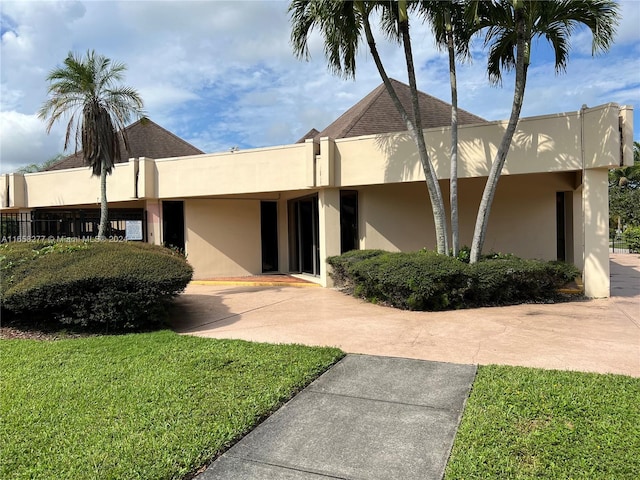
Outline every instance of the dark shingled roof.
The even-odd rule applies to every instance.
[[[317,129],[313,128],[308,132],[295,143],[303,143],[308,139],[312,139],[317,136],[320,133]]]
[[[160,126],[148,119],[142,119],[125,128],[129,145],[129,152],[124,147],[120,141],[121,160],[117,163],[127,162],[129,158],[146,157],[155,159],[203,154],[202,151]],[[78,151],[45,169],[45,171],[58,170],[71,168],[86,167],[82,156],[82,152]]]
[[[336,139],[378,134],[407,131],[407,129],[385,88],[384,84],[381,84],[322,131],[313,137],[317,140],[325,136]],[[418,91],[420,109],[423,128],[443,127],[451,125],[451,105],[439,99]],[[395,91],[407,112],[412,112],[410,87],[405,84],[394,79],[390,79]],[[459,108],[458,113],[458,124],[486,123],[484,119]]]

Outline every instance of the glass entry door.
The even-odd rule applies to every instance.
[[[290,267],[293,272],[305,273],[318,276],[320,272],[319,218],[318,215],[318,198],[316,194],[312,196],[306,197],[289,201],[289,213],[290,257]]]

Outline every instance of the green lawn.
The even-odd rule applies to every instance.
[[[340,350],[289,345],[271,345],[180,336],[168,331],[155,333],[97,337],[56,341],[0,340],[0,479],[179,479],[208,461],[342,356]]]
[[[0,479],[180,479],[207,462],[342,356],[340,350],[196,338],[165,331],[156,333],[97,337],[54,341],[0,340]],[[622,376],[552,371],[514,367],[480,366],[447,469],[446,479],[636,479],[640,466],[640,379]]]
[[[480,367],[469,399],[446,472],[446,480],[473,479],[574,479],[612,480],[637,479],[640,471],[640,379],[616,375],[604,375],[497,366]]]

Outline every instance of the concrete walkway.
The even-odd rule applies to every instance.
[[[438,313],[401,311],[366,303],[331,290],[317,288],[301,289],[290,287],[234,287],[191,285],[178,302],[174,327],[181,332],[211,337],[338,346],[351,354],[339,362],[209,466],[196,480],[228,479],[233,480],[310,480],[333,479],[366,480],[441,480],[478,364],[492,363],[627,374],[640,377],[640,257],[636,255],[613,255],[611,264],[612,298],[550,305],[525,305]]]
[[[331,479],[376,480],[441,480],[463,409],[475,375],[476,366],[461,365],[372,356],[348,355],[224,454],[195,479],[257,480],[288,479],[311,480]]]
[[[611,257],[612,298],[556,304],[536,304],[442,312],[411,312],[370,304],[329,289],[281,287],[247,287],[190,285],[179,299],[173,326],[179,332],[215,338],[234,338],[265,342],[336,346],[349,353],[409,358],[466,364],[501,364],[622,374],[640,377],[640,255],[618,254]]]

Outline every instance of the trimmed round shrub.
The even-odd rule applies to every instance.
[[[337,287],[349,293],[376,303],[383,303],[402,309],[434,311],[531,302],[552,301],[559,298],[558,289],[576,278],[580,272],[573,266],[564,263],[521,259],[511,255],[493,254],[472,265],[455,258],[428,251],[404,253],[391,253],[378,250],[365,251],[359,253],[351,252],[338,257],[332,257],[327,260],[333,268],[332,276]]]
[[[408,253],[389,253],[375,256],[354,264],[352,268],[353,278],[356,285],[354,292],[358,296],[382,302],[398,308],[414,310],[440,310],[461,308],[468,281],[465,264],[453,258],[426,251]]]
[[[165,319],[168,304],[171,299],[182,292],[192,277],[193,270],[184,257],[163,247],[140,243],[126,242],[115,243],[106,242],[13,243],[0,246],[0,269],[2,273],[0,299],[4,312],[27,320],[31,318],[49,319],[63,323],[120,330],[138,328],[151,324],[160,323]]]

